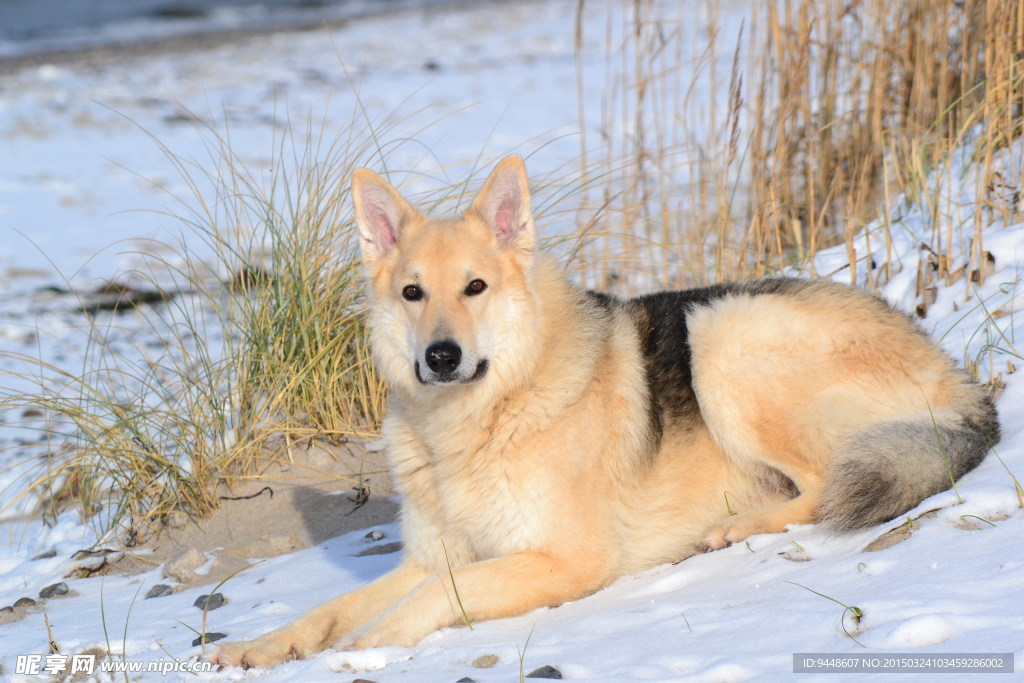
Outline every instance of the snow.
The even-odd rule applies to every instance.
[[[309,112],[328,127],[349,126],[358,107],[369,113],[412,112],[401,128],[416,140],[387,150],[391,167],[457,180],[481,156],[487,160],[515,150],[529,154],[531,171],[555,170],[578,154],[573,1],[559,0],[397,14],[367,19],[330,31],[276,35],[186,54],[145,55],[118,62],[46,65],[0,75],[0,295],[0,349],[36,353],[72,370],[83,363],[81,316],[55,305],[39,287],[62,283],[55,269],[77,284],[110,277],[139,265],[137,250],[154,251],[150,238],[172,243],[181,238],[177,224],[162,213],[187,190],[149,134],[179,155],[200,160],[207,154],[187,112],[230,124],[233,146],[255,165],[266,159],[283,113],[302,120]],[[1024,365],[1015,327],[1021,322],[1024,225],[1006,225],[997,215],[984,217],[984,248],[995,256],[994,270],[980,287],[941,283],[923,324],[958,361],[977,361],[983,381],[996,374],[1007,384],[999,402],[1004,440],[979,467],[905,516],[914,523],[907,539],[872,553],[864,547],[905,520],[839,537],[815,526],[803,526],[630,576],[586,599],[512,618],[439,631],[413,648],[334,652],[264,670],[132,675],[132,680],[329,680],[508,681],[548,663],[575,680],[775,680],[791,676],[794,653],[1013,653],[1024,657],[1024,554],[1020,542],[1024,518],[1009,472],[1024,479],[1024,383],[1008,364]],[[47,526],[28,516],[28,501],[10,500],[24,467],[0,475],[0,607],[64,579],[72,594],[46,602],[45,613],[63,653],[100,647],[134,661],[197,657],[201,649],[190,644],[202,618],[192,602],[211,587],[189,589],[160,599],[142,599],[152,585],[164,581],[159,567],[140,575],[65,580],[71,554],[94,544],[95,532],[69,512]],[[278,626],[332,596],[359,586],[396,566],[399,554],[354,556],[366,547],[366,530],[254,565],[222,586],[229,603],[208,615],[207,629],[249,639]],[[920,244],[932,238],[932,211],[900,196],[890,208],[893,274],[880,293],[905,311],[913,311]],[[0,624],[0,674],[15,682],[49,678],[15,674],[15,656],[48,652],[44,611],[30,611],[22,620]],[[975,202],[969,149],[935,172],[933,187],[943,187],[941,219],[971,226]],[[844,246],[820,254],[814,269],[846,281],[868,282],[868,256],[885,263],[884,221],[867,227],[856,245],[858,267],[852,271]],[[34,434],[5,424],[0,464],[28,458]],[[598,12],[582,55],[587,64],[602,63],[603,16]],[[1021,141],[995,154],[1005,178],[1021,178]],[[117,321],[144,343],[146,330],[128,315]],[[495,668],[477,669],[471,665],[481,655],[497,655]],[[964,264],[970,244],[951,245],[954,263]],[[599,107],[598,83],[590,83],[583,102]],[[378,528],[386,542],[399,534],[392,524]],[[834,599],[863,611],[860,623]],[[858,679],[889,681],[892,674],[862,674]],[[989,360],[988,345],[1004,348]],[[53,558],[31,559],[53,549]]]

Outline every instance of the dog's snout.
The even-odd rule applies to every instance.
[[[440,374],[448,374],[454,372],[458,367],[461,362],[462,356],[461,348],[454,342],[449,340],[445,340],[430,345],[426,350],[426,362],[429,368],[434,372]]]

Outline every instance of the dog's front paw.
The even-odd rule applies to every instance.
[[[271,667],[286,661],[305,658],[309,653],[302,648],[286,639],[265,637],[250,641],[229,642],[219,645],[216,651],[208,657],[209,661],[221,667],[230,666],[240,666],[246,669],[257,667]]]
[[[336,645],[337,650],[359,650],[392,646],[411,647],[421,639],[411,632],[407,625],[390,622],[398,620],[391,620],[384,618],[378,618],[342,638]]]

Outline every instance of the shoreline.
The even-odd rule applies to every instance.
[[[439,0],[423,4],[406,4],[398,6],[378,5],[358,9],[345,16],[335,16],[276,24],[269,23],[227,28],[212,28],[195,32],[157,36],[145,36],[132,40],[114,40],[102,44],[61,47],[31,51],[22,54],[0,57],[0,78],[10,76],[22,70],[48,65],[61,66],[69,64],[88,66],[117,59],[179,53],[197,52],[219,48],[257,38],[280,34],[310,33],[319,30],[335,30],[363,20],[389,16],[401,16],[415,13],[424,15],[462,9],[469,6],[516,4],[523,0]]]

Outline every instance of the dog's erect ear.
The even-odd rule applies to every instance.
[[[534,228],[530,206],[530,196],[525,166],[521,156],[513,155],[502,160],[496,167],[473,202],[472,207],[497,236],[503,245],[526,251],[532,250],[534,242]]]
[[[355,217],[360,233],[360,246],[364,261],[371,262],[384,255],[397,243],[403,224],[417,213],[393,187],[377,174],[365,168],[360,168],[353,173],[351,190],[355,211]]]

